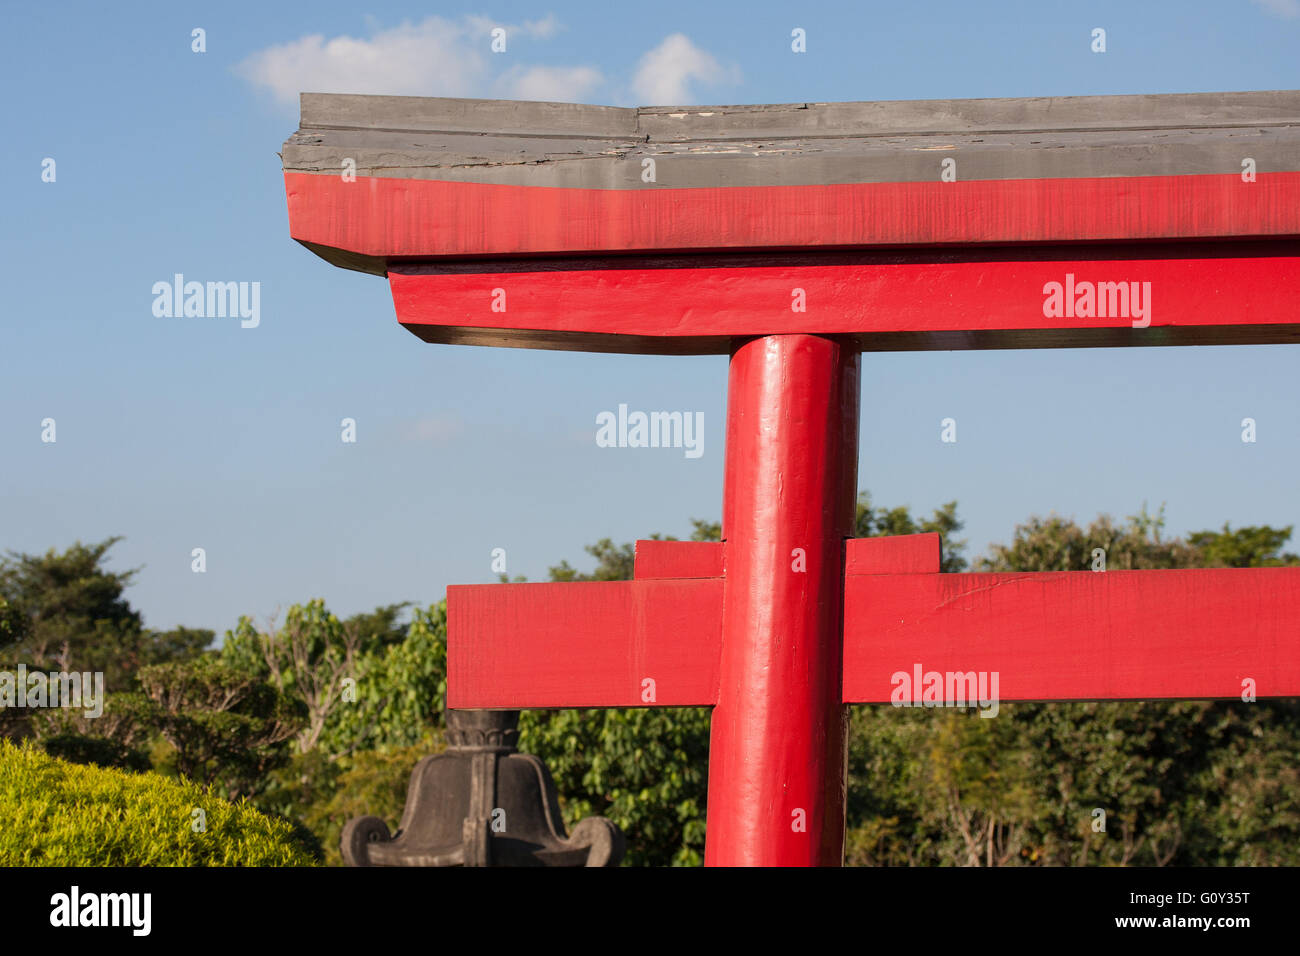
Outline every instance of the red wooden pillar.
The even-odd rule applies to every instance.
[[[708,865],[841,865],[843,855],[847,713],[841,697],[844,539],[851,536],[856,490],[860,358],[855,350],[823,336],[793,334],[758,337],[734,348],[730,361],[723,525],[727,543],[719,697],[712,716],[706,856]]]

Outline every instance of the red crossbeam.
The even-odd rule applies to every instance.
[[[975,254],[770,256],[763,260],[698,258],[617,262],[535,263],[525,268],[488,263],[393,266],[388,273],[398,320],[427,342],[671,353],[726,353],[734,336],[804,333],[847,336],[863,350],[1078,347],[1143,345],[1275,343],[1300,341],[1300,243],[1280,241],[1253,246],[1248,256],[1241,247],[1126,248],[1121,259],[1114,250],[1030,251]]]
[[[1252,679],[1257,696],[1300,696],[1300,568],[1266,568],[994,574],[908,574],[874,578],[850,577],[846,583],[843,699],[849,703],[891,701],[896,673],[912,674],[917,664],[926,673],[997,673],[1000,700],[1108,700],[1174,698],[1240,698],[1245,678]]]
[[[847,540],[843,696],[845,703],[888,703],[901,685],[896,674],[997,673],[999,700],[1102,700],[1180,698],[1239,698],[1249,678],[1258,697],[1300,696],[1300,568],[981,574],[939,574],[938,534]],[[634,582],[451,586],[449,590],[449,700],[457,708],[713,705],[717,700],[724,556],[722,544],[638,541]],[[645,679],[654,680],[654,700],[647,699]]]
[[[878,245],[1140,240],[1300,235],[1300,172],[1260,172],[1256,182],[1244,183],[1236,167],[1218,174],[939,182],[838,183],[795,186],[582,189],[360,176],[353,183],[332,175],[285,171],[291,235],[303,243],[389,259],[506,255],[626,253],[650,250],[837,248]]]
[[[466,585],[448,587],[448,706],[455,708],[506,708],[677,706],[714,704],[718,694],[722,579],[590,583]]]

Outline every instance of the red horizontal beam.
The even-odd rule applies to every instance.
[[[634,578],[639,579],[722,578],[725,567],[725,557],[724,544],[720,542],[705,542],[638,540],[635,545]]]
[[[448,587],[448,707],[456,708],[613,707],[711,705],[717,701],[723,581],[717,579],[615,582],[466,585]],[[647,679],[653,681],[653,699],[647,699]]]
[[[847,539],[845,553],[845,575],[909,574],[914,573],[939,573],[941,564],[941,542],[939,533],[925,533],[910,535]]]
[[[1245,678],[1254,680],[1257,697],[1300,696],[1300,568],[981,574],[940,574],[937,534],[848,540],[846,554],[842,692],[845,703],[886,703],[896,691],[895,674],[997,672],[999,701],[1240,698]],[[722,543],[638,541],[636,582],[450,586],[448,590],[449,707],[492,708],[713,705],[717,701],[722,630]],[[654,680],[654,700],[646,699],[646,678]]]
[[[850,703],[890,702],[897,673],[930,672],[998,672],[999,700],[1106,700],[1176,698],[1241,698],[1244,678],[1254,679],[1257,696],[1300,696],[1300,568],[1258,569],[1077,572],[1018,574],[924,574],[847,578],[844,644],[844,701]]]
[[[989,259],[955,255],[914,258],[849,255],[813,260],[775,256],[718,263],[708,258],[602,264],[576,268],[531,266],[395,266],[389,276],[398,319],[418,336],[432,342],[643,352],[726,353],[737,336],[802,333],[851,336],[863,350],[1063,347],[1300,342],[1300,242],[1250,247],[1184,250],[1179,255],[1149,247],[1105,251],[1074,249],[1067,258],[1007,253]]]
[[[1242,182],[1240,168],[1214,175],[754,186],[622,189],[579,189],[360,176],[350,183],[337,174],[285,172],[291,235],[300,241],[357,255],[384,259],[807,248],[853,248],[887,245],[1105,241],[1300,236],[1300,172],[1259,172],[1256,182]]]

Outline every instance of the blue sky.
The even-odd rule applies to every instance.
[[[427,346],[397,325],[385,281],[328,266],[289,239],[278,149],[298,123],[293,94],[302,89],[571,100],[610,104],[775,102],[1292,89],[1300,86],[1300,2],[950,3],[355,4],[323,0],[309,4],[5,4],[0,60],[6,95],[0,151],[4,307],[0,372],[0,548],[37,552],[121,533],[113,566],[143,568],[128,596],[153,628],[183,624],[225,632],[242,612],[259,617],[319,595],[340,615],[400,600],[437,601],[447,584],[491,581],[491,549],[506,548],[509,573],[540,579],[561,558],[587,568],[584,543],[690,532],[689,517],[717,518],[721,507],[726,359],[624,356]],[[955,497],[974,556],[1032,514],[1123,515],[1164,502],[1170,532],[1255,523],[1300,524],[1300,379],[1297,346],[864,355],[860,483],[880,502],[925,512]],[[151,287],[178,272],[192,279],[261,283],[261,324],[244,330],[237,319],[155,318]],[[596,448],[595,415],[618,407],[704,412],[705,451]],[[507,27],[507,53],[488,52],[492,25]],[[939,442],[939,422],[958,418],[958,443]],[[1241,418],[1258,420],[1258,443],[1240,442]],[[790,53],[792,28],[807,30],[807,54]],[[357,420],[357,443],[340,442],[341,418]],[[1107,53],[1089,51],[1092,28],[1107,30]],[[206,549],[207,573],[191,573],[191,550]],[[40,441],[44,418],[56,419],[57,442]],[[191,52],[192,29],[206,30],[206,53]],[[44,158],[56,160],[55,182],[41,181]]]

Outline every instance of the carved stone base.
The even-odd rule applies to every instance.
[[[450,711],[446,711],[447,752],[422,759],[413,770],[399,830],[392,836],[383,820],[372,816],[350,819],[342,832],[341,851],[349,866],[611,866],[618,863],[626,849],[622,832],[603,816],[580,820],[571,836],[566,836],[552,776],[538,756],[516,752],[518,711]]]

